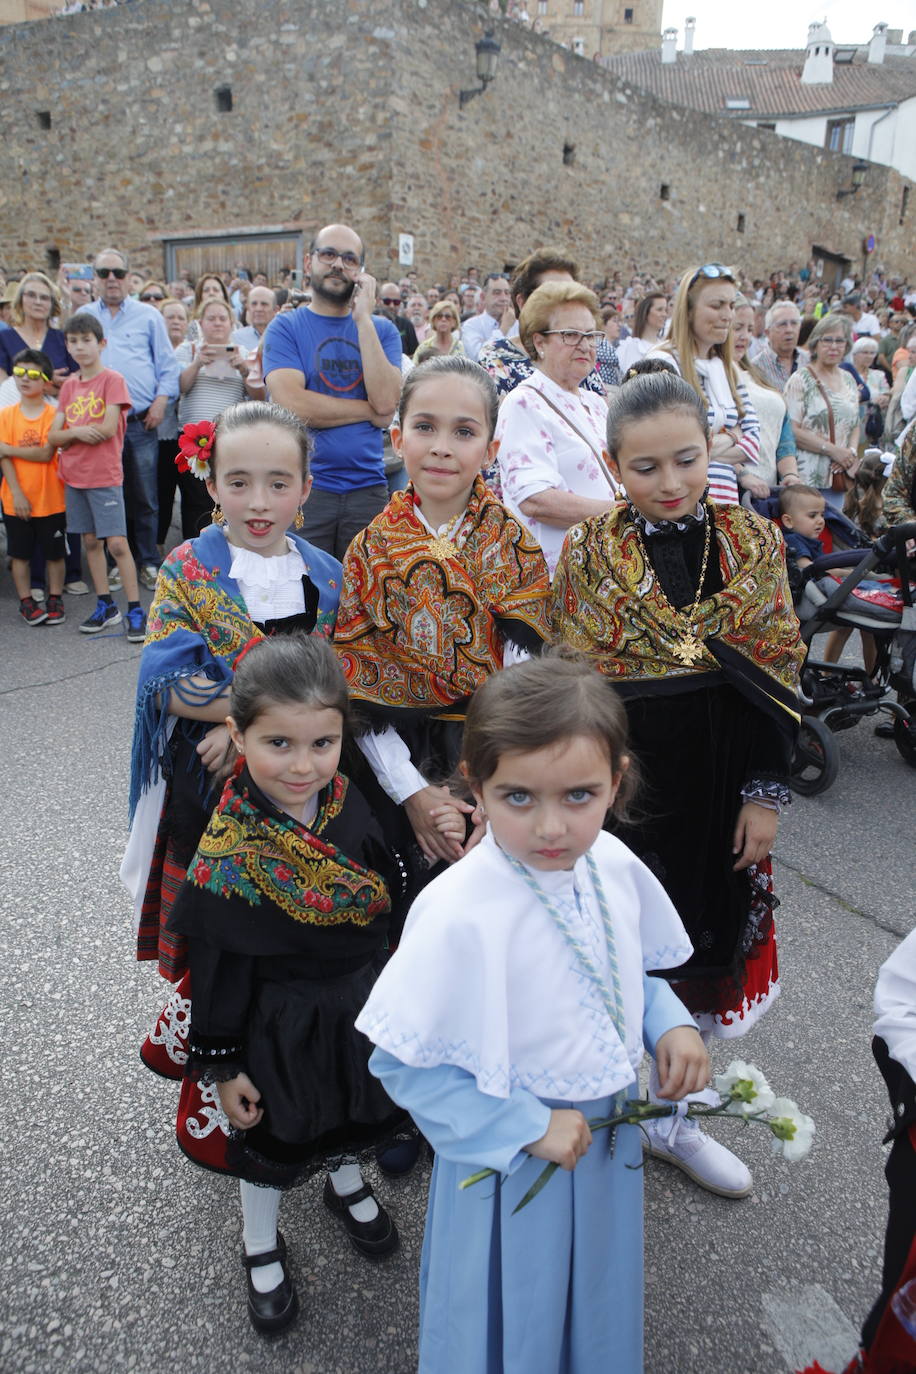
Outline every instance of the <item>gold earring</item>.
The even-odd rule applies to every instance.
[[[298,530],[303,528],[305,522],[302,507],[300,506],[297,510],[294,520],[294,527]]]
[[[214,504],[211,514],[211,523],[215,525],[223,524],[224,519],[224,515],[218,502]]]

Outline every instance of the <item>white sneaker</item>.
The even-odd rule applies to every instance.
[[[90,589],[84,580],[80,579],[65,583],[63,592],[73,595],[85,595],[89,593]]]
[[[139,575],[139,580],[142,586],[150,591],[156,588],[158,576],[158,569],[153,565],[144,565],[140,568]]]
[[[740,1198],[748,1195],[753,1189],[752,1175],[744,1163],[733,1153],[704,1133],[695,1122],[685,1117],[653,1119],[643,1123],[649,1139],[644,1144],[651,1155],[679,1168],[700,1186],[723,1197]]]
[[[39,603],[43,603],[47,597],[44,589],[40,587],[32,587],[30,590],[30,594],[33,600]]]

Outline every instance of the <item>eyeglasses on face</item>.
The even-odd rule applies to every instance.
[[[601,331],[586,332],[566,329],[546,330],[541,332],[545,335],[555,335],[559,337],[563,345],[570,347],[576,347],[584,343],[588,348],[596,349],[603,336]]]
[[[144,294],[139,297],[141,302],[160,302],[165,300],[165,296],[161,294]]]
[[[711,263],[700,267],[692,276],[688,285],[688,289],[701,277],[712,280],[721,278],[734,282],[734,273],[733,269],[717,263]]]
[[[389,297],[383,296],[381,299],[383,304],[391,306],[400,306],[402,302],[400,296],[394,297]]]
[[[345,251],[329,246],[314,249],[314,255],[322,265],[331,266],[338,258],[348,270],[357,270],[361,265],[361,258],[351,251]]]
[[[15,366],[12,369],[14,377],[27,378],[30,380],[41,380],[48,381],[52,380],[41,370],[33,367]]]
[[[109,276],[113,276],[118,280],[123,280],[127,274],[127,269],[121,268],[95,267],[94,272],[102,280],[107,280]]]
[[[52,298],[50,295],[27,289],[22,292],[22,298],[48,304],[52,303]]]

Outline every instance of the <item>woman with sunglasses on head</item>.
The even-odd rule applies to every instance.
[[[61,302],[57,290],[43,272],[28,272],[19,283],[11,310],[10,325],[0,329],[0,383],[12,374],[12,358],[24,349],[41,350],[53,365],[53,380],[48,388],[55,395],[66,377],[77,370],[77,365],[67,352],[64,334],[60,329],[51,327],[50,320],[61,313]]]
[[[734,364],[731,342],[737,288],[733,269],[714,263],[687,270],[678,284],[668,340],[647,355],[672,361],[680,375],[706,400],[711,442],[709,469],[709,496],[721,505],[739,503],[738,474],[746,469],[752,470],[758,459],[760,435],[759,422],[745,384]]]
[[[604,398],[582,388],[581,383],[594,368],[597,346],[602,336],[597,298],[589,289],[575,282],[550,281],[536,289],[523,307],[519,323],[520,338],[533,364],[531,375],[514,388],[501,404],[495,437],[499,443],[498,466],[504,503],[540,543],[552,577],[567,530],[576,523],[607,511],[615,500],[616,487],[608,469],[605,455],[607,404]]]

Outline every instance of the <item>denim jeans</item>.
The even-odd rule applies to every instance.
[[[125,506],[138,566],[152,565],[157,568],[160,560],[157,549],[158,519],[158,437],[155,429],[147,430],[141,421],[129,416],[123,449]]]
[[[366,527],[384,507],[388,498],[388,487],[383,483],[340,493],[313,488],[303,509],[304,525],[298,532],[310,542],[342,561],[351,540]]]

